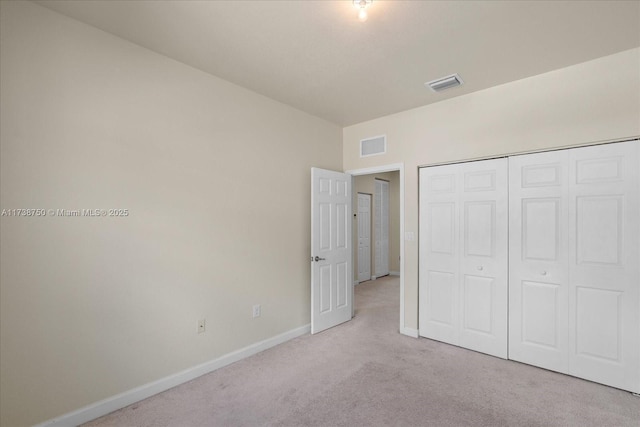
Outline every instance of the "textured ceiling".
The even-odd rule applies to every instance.
[[[349,125],[542,73],[640,46],[640,1],[373,1],[367,22],[361,23],[350,0],[333,1],[69,1],[47,0],[39,4],[229,81],[340,125]],[[442,93],[432,93],[423,83],[452,73],[459,73],[466,84]]]

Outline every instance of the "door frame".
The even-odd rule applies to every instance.
[[[405,182],[404,163],[396,163],[366,168],[350,170],[345,171],[345,173],[352,175],[352,183],[355,176],[368,175],[379,173],[398,171],[400,184],[400,302],[399,325],[399,332],[404,335],[418,338],[417,330],[412,328],[407,328],[405,324],[405,232]]]

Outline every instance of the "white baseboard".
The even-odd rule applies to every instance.
[[[402,327],[400,330],[400,332],[401,334],[415,338],[417,338],[419,337],[419,333],[418,329],[415,329],[406,327]]]
[[[310,323],[303,326],[248,346],[215,359],[158,380],[89,405],[77,410],[39,424],[33,427],[66,427],[75,426],[92,420],[157,394],[233,363],[310,332]]]

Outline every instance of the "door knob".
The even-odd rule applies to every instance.
[[[325,260],[325,258],[322,258],[318,256],[315,256],[314,260],[317,262],[323,260]]]
[[[477,266],[477,270],[480,271],[484,270],[483,269],[483,266]]]
[[[542,276],[546,276],[547,275],[547,271],[542,271],[541,274]]]

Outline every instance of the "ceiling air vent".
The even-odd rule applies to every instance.
[[[448,76],[425,83],[431,90],[435,92],[439,92],[453,87],[459,86],[464,83],[458,74],[453,74]]]
[[[365,157],[384,154],[386,153],[386,135],[382,135],[384,136],[380,136],[364,139],[360,141],[360,157]]]

